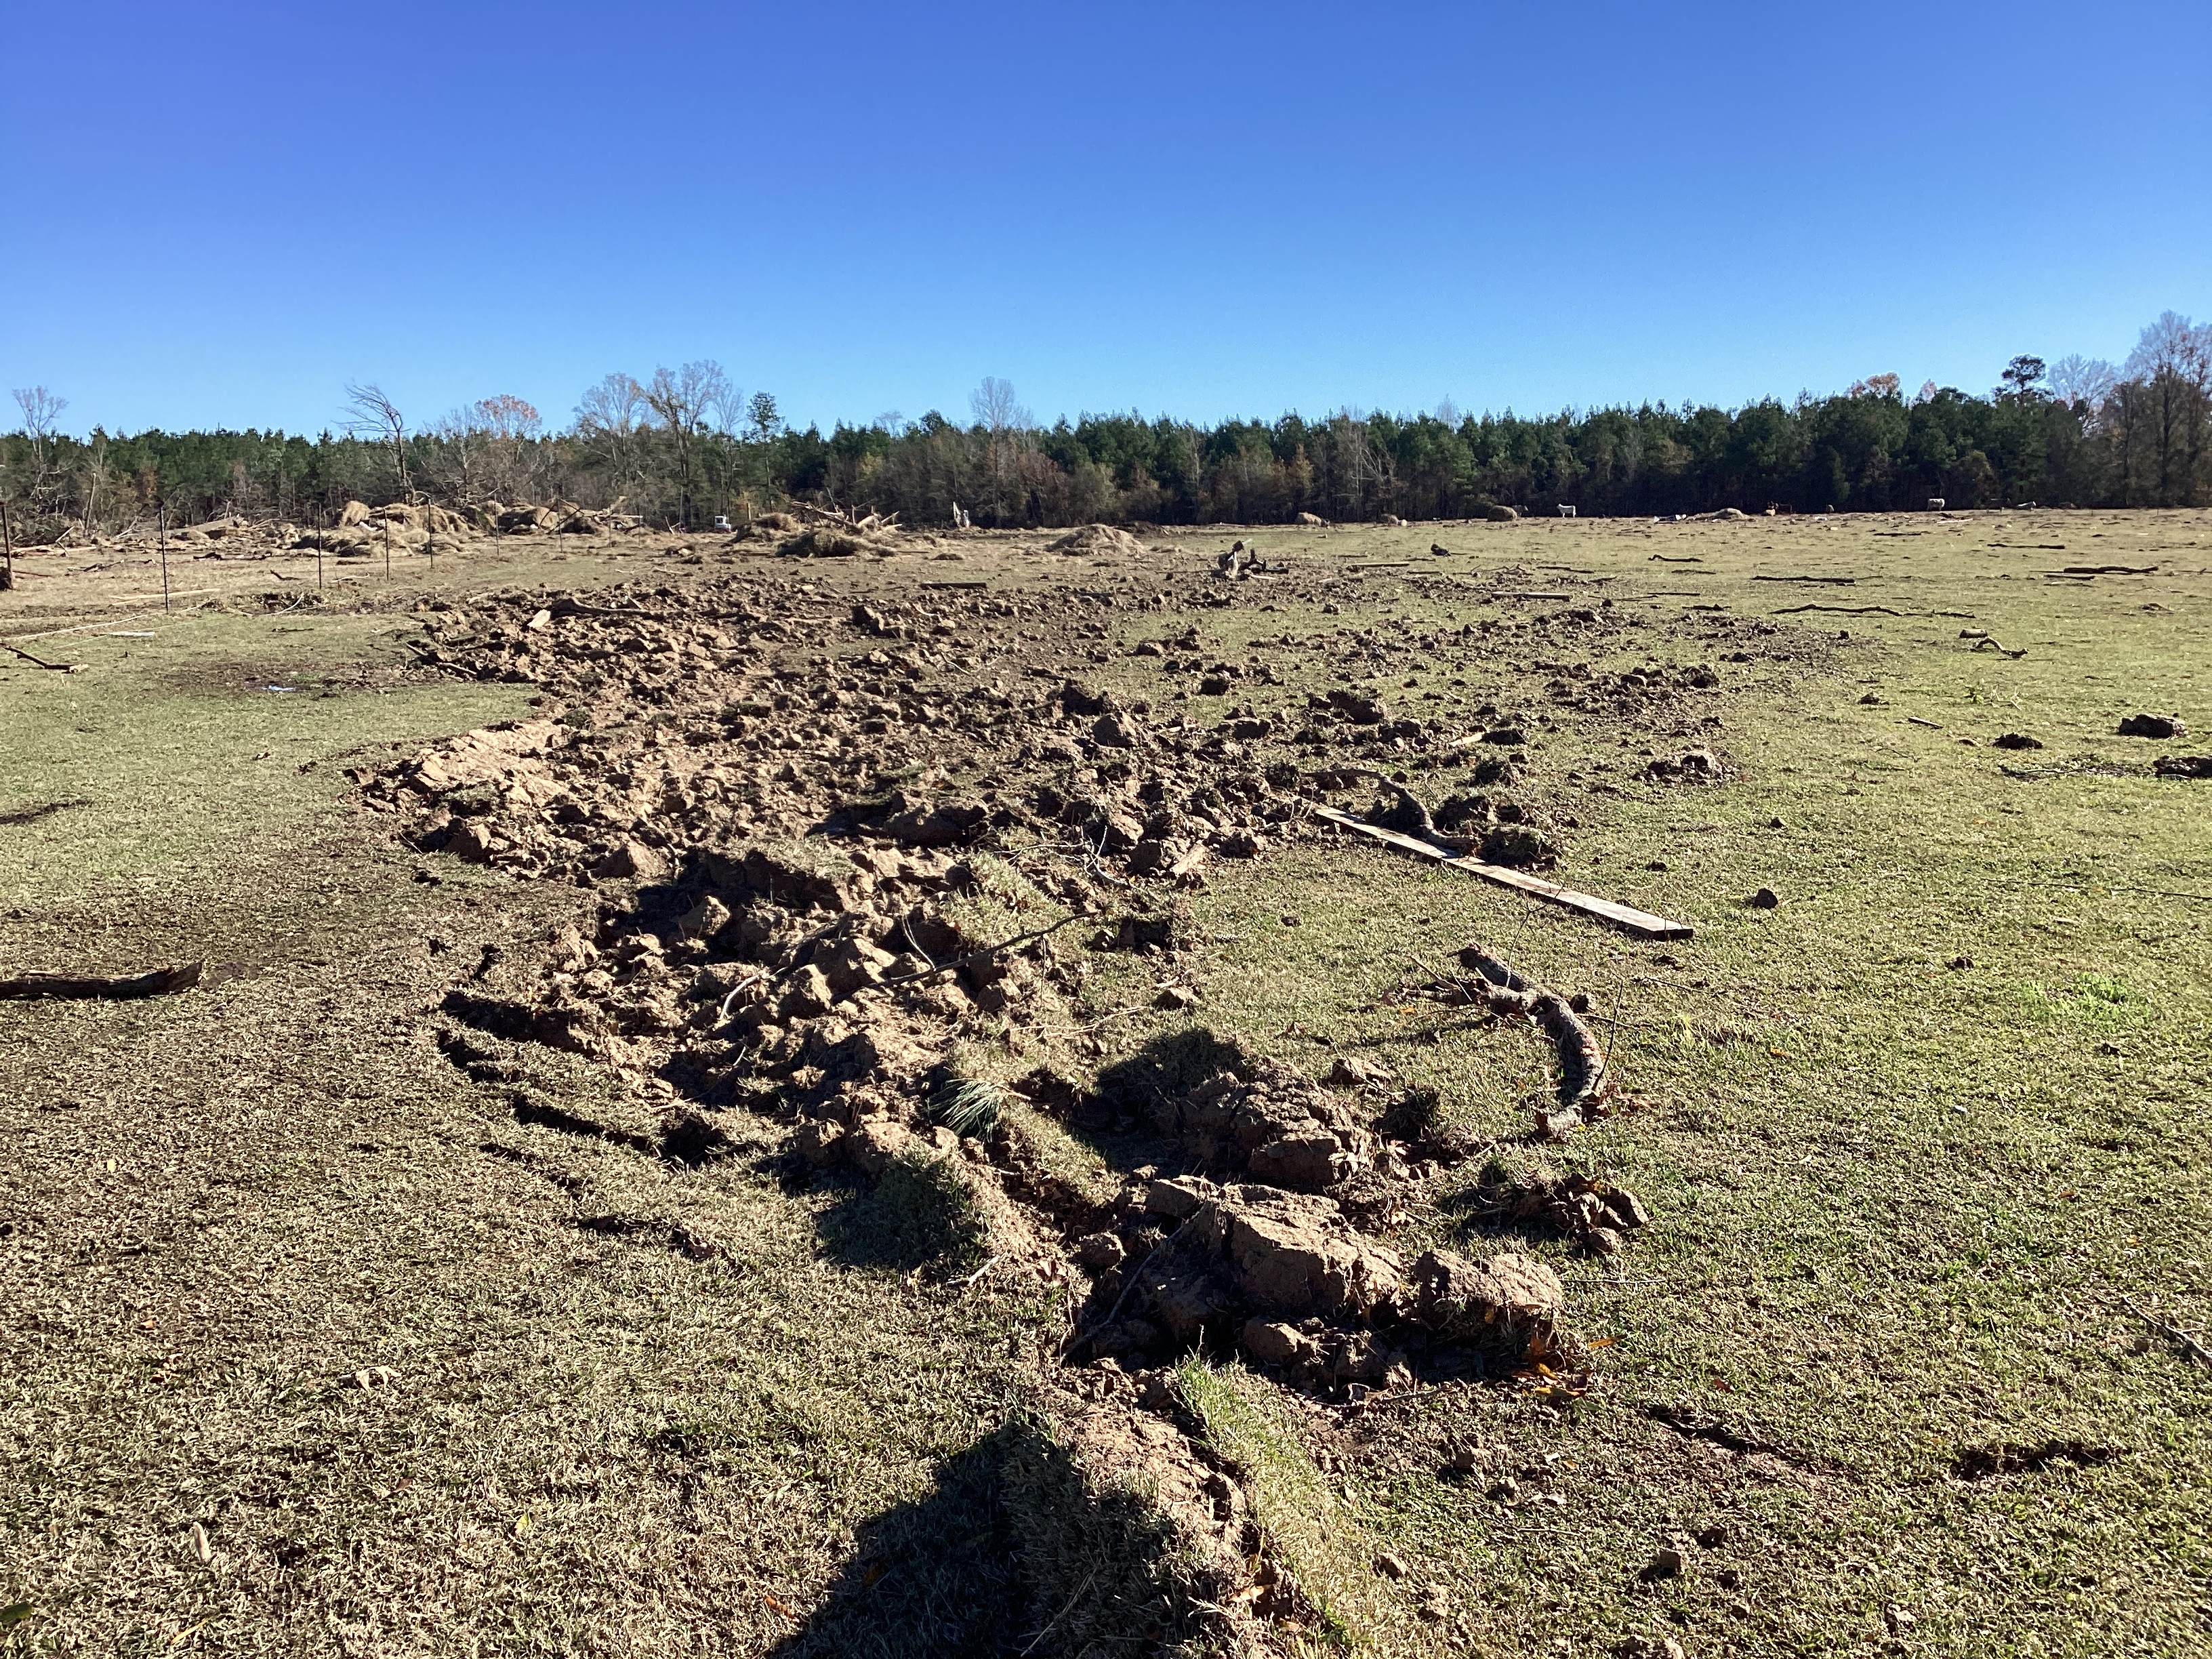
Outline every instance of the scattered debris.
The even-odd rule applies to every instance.
[[[2010,750],[2041,750],[2045,746],[2040,740],[2024,733],[2008,731],[1991,739],[1992,747]]]
[[[2155,775],[2184,779],[2212,780],[2212,755],[2191,756],[2170,755],[2158,757],[2154,762],[2153,770]]]
[[[1816,604],[1808,604],[1778,609],[1773,614],[1779,616],[1818,612],[1851,615],[1879,614],[1895,617],[1905,614],[1887,606],[1841,606]]]
[[[1572,1241],[1595,1254],[1613,1256],[1624,1249],[1624,1235],[1650,1224],[1650,1214],[1642,1201],[1631,1190],[1586,1174],[1558,1175],[1541,1168],[1522,1174],[1509,1167],[1505,1160],[1494,1155],[1480,1175],[1469,1209],[1473,1218],[1489,1225],[1540,1226],[1555,1236]]]
[[[88,800],[80,798],[50,801],[0,812],[0,827],[12,827],[36,822],[60,811],[90,805]]]
[[[1461,963],[1480,975],[1487,988],[1484,994],[1493,1014],[1528,1014],[1544,1028],[1558,1051],[1562,1074],[1558,1102],[1536,1109],[1537,1129],[1547,1139],[1563,1139],[1571,1129],[1601,1115],[1603,1101],[1612,1085],[1603,1052],[1568,1000],[1539,988],[1477,946],[1468,946],[1460,952]]]
[[[777,1160],[789,1176],[938,1193],[975,1220],[960,1248],[925,1259],[947,1294],[1022,1284],[1059,1287],[1070,1316],[1042,1389],[1055,1441],[1152,1464],[1164,1492],[1210,1490],[1176,1418],[1165,1366],[1196,1351],[1230,1354],[1314,1399],[1349,1406],[1458,1376],[1571,1399],[1590,1385],[1556,1273],[1526,1254],[1398,1250],[1389,1239],[1423,1185],[1476,1152],[1429,1091],[1401,1087],[1360,1053],[1330,1054],[1324,1081],[1198,1025],[1205,938],[1187,897],[1216,860],[1265,859],[1283,845],[1349,829],[1658,939],[1688,938],[1689,927],[1534,876],[1577,825],[1543,775],[1550,728],[1575,706],[1693,744],[1723,670],[1652,657],[1612,672],[1571,658],[1602,637],[1651,647],[1600,602],[1505,623],[1210,641],[1198,625],[1166,635],[1146,586],[1076,574],[1048,586],[903,586],[868,595],[732,561],[699,578],[629,582],[578,599],[532,588],[420,605],[423,661],[440,672],[533,687],[532,716],[433,744],[361,781],[362,800],[416,849],[597,892],[597,905],[479,986],[456,959],[446,1002],[454,1061],[524,1120],[625,1152],[690,1164],[724,1156],[729,1111],[773,1113]],[[1542,1030],[1559,1058],[1535,1126],[1553,1139],[1604,1115],[1613,1079],[1582,996],[1560,995],[1477,951],[1431,994]],[[487,1052],[477,1032],[618,1064],[671,1091],[655,1133],[596,1123],[532,1093],[513,1052]],[[1609,1255],[1644,1218],[1632,1194],[1569,1181],[1540,1224]],[[1501,707],[1448,675],[1488,657],[1555,677],[1548,705]],[[1198,1597],[1255,1607],[1292,1595],[1240,1545]],[[1113,1064],[1100,1027],[1150,1006],[1177,1014]],[[1323,600],[1364,578],[1342,568],[1290,572],[1270,595]],[[1743,664],[1772,623],[1729,617],[1693,625]],[[1670,750],[1653,781],[1716,781],[1721,759],[1705,746]],[[1133,955],[1137,984],[1097,1002],[1090,951]],[[1336,672],[1307,696],[1282,695],[1276,665],[1328,655]],[[1079,1572],[1041,1618],[1082,1630],[1093,1590]],[[1373,787],[1389,830],[1328,805],[1332,793]],[[755,536],[880,536],[858,524],[769,525]],[[1253,604],[1234,580],[1204,584],[1207,606]],[[1107,560],[1133,556],[1097,530],[1079,533]],[[1010,1054],[1035,1068],[1009,1080],[991,1067]],[[1114,1152],[1076,1157],[1070,1130]]]

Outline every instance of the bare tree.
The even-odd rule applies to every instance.
[[[685,364],[675,371],[659,367],[642,392],[644,402],[659,426],[672,436],[676,448],[679,478],[678,517],[683,528],[690,530],[695,479],[694,451],[697,438],[705,428],[709,410],[727,402],[735,394],[726,375],[718,364],[707,360]]]
[[[644,388],[626,372],[611,373],[584,393],[576,410],[576,432],[589,455],[613,473],[617,483],[626,483],[636,476],[639,415],[644,405]]]
[[[33,475],[32,488],[35,491],[46,480],[53,441],[58,434],[60,413],[67,407],[67,399],[54,395],[42,385],[32,387],[14,389],[12,395],[22,416],[24,432],[30,441],[33,453]]]
[[[2118,380],[2118,372],[2110,362],[2072,353],[2050,366],[2046,382],[2053,397],[2069,405],[2087,403],[2093,411],[2101,405]]]
[[[458,497],[466,501],[484,493],[503,498],[514,495],[528,470],[528,447],[543,434],[543,421],[538,410],[525,399],[513,394],[495,394],[450,412],[434,428],[442,449],[441,460],[450,488]]]
[[[725,377],[720,388],[709,398],[708,404],[708,424],[714,432],[725,437],[736,437],[745,425],[747,395]]]
[[[1035,424],[1030,412],[1018,403],[1013,385],[997,377],[987,375],[969,398],[970,407],[977,423],[995,437],[1010,432],[1028,430]]]
[[[2212,325],[2200,325],[2169,310],[2144,329],[2123,371],[2129,383],[2124,401],[2130,438],[2139,429],[2156,462],[2155,503],[2160,505],[2196,505],[2202,467],[2212,434]]]
[[[102,498],[108,491],[112,480],[112,470],[107,456],[107,441],[103,434],[96,430],[82,461],[82,495],[83,533],[88,540],[99,532]]]
[[[24,434],[30,440],[31,471],[15,493],[25,514],[21,526],[27,535],[48,532],[47,525],[58,532],[67,516],[63,500],[64,484],[59,473],[56,447],[61,412],[67,407],[67,401],[41,386],[15,389],[12,395],[21,414]],[[5,490],[4,480],[0,480],[0,490]]]
[[[470,406],[470,413],[478,428],[492,437],[509,441],[532,441],[543,434],[543,419],[534,406],[514,394],[495,394]]]
[[[404,416],[390,398],[375,384],[349,384],[346,388],[348,400],[345,428],[354,437],[391,448],[402,495],[410,501],[415,492],[406,453],[408,433]]]
[[[575,412],[580,429],[628,434],[635,428],[638,412],[643,403],[644,389],[634,378],[624,373],[610,374],[585,392]]]
[[[969,404],[977,428],[985,434],[986,489],[991,523],[1005,523],[1012,500],[1028,494],[1017,484],[1025,437],[1035,423],[1031,416],[1018,402],[1012,384],[999,377],[987,376],[969,396]]]
[[[1349,517],[1359,517],[1370,494],[1386,492],[1390,480],[1389,458],[1370,442],[1366,421],[1358,410],[1347,410],[1334,416],[1329,425],[1342,488],[1342,498]]]

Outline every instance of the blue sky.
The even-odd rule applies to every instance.
[[[72,428],[332,424],[348,380],[377,380],[418,421],[493,392],[520,393],[560,425],[605,373],[709,357],[802,422],[965,409],[981,377],[1004,376],[1039,416],[1127,408],[1202,419],[1352,407],[1545,410],[1658,398],[1721,402],[1834,389],[1875,371],[1985,391],[2014,352],[2120,356],[2160,309],[2212,314],[2212,6],[2163,0],[2052,4],[1248,5],[489,3],[0,3],[9,62],[0,118],[8,186],[0,201],[0,387],[41,383],[69,398]]]

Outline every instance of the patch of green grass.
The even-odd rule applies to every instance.
[[[404,618],[337,614],[290,621],[206,612],[158,623],[152,641],[93,635],[71,640],[70,653],[86,670],[65,676],[24,668],[0,676],[8,738],[0,749],[0,816],[48,811],[0,828],[0,902],[52,908],[129,884],[157,895],[214,878],[242,838],[305,843],[352,818],[347,765],[374,765],[433,738],[525,713],[527,688],[405,678],[395,641]],[[271,693],[270,684],[311,684],[325,678],[325,689]],[[308,665],[327,665],[331,673],[300,673]]]
[[[1316,1073],[1352,1048],[1441,1091],[1447,1114],[1510,1145],[1547,1060],[1533,1034],[1392,999],[1397,982],[1474,940],[1551,986],[1589,992],[1627,1098],[1569,1151],[1638,1192],[1656,1217],[1613,1264],[1540,1237],[1520,1242],[1561,1271],[1577,1329],[1601,1342],[1593,1395],[1561,1416],[1499,1401],[1419,1411],[1363,1450],[1382,1488],[1361,1521],[1451,1589],[1479,1651],[1539,1650],[1558,1633],[1671,1635],[1693,1651],[1806,1652],[1881,1642],[1886,1602],[1917,1616],[1917,1638],[1957,1652],[2183,1651],[2199,1641],[2212,1560],[2212,1432],[2202,1372],[2127,1304],[2201,1333],[2212,1324],[2212,934],[2203,926],[2212,855],[2200,829],[2207,791],[2149,775],[2154,745],[2114,738],[2118,718],[2142,708],[2212,719],[2212,589],[2183,572],[2148,588],[2049,589],[1960,529],[1887,544],[1853,524],[1696,531],[1709,599],[1753,615],[1778,603],[1750,574],[1812,568],[1856,574],[1861,603],[1972,617],[1843,618],[1802,672],[1725,667],[1716,742],[1732,773],[1719,787],[1655,787],[1607,771],[1620,793],[1597,799],[1562,775],[1607,760],[1603,726],[1565,716],[1531,767],[1530,796],[1572,803],[1559,879],[1694,923],[1689,944],[1653,945],[1362,844],[1313,844],[1214,872],[1200,926],[1238,937],[1204,969],[1206,1022]],[[1437,1476],[1439,1447],[1472,1411],[1521,1467],[1573,1468],[1508,1504]],[[1632,605],[1644,548],[1674,527],[1595,526],[1545,533]],[[1638,1577],[1664,1533],[1729,1518],[1738,1536],[1663,1583]],[[2081,1443],[2112,1455],[1966,1480],[1956,1472],[1974,1448]],[[1686,656],[1698,623],[1671,601],[1635,605],[1644,646]],[[1661,1423],[1660,1408],[1776,1451],[1765,1461]],[[2027,655],[1998,662],[1955,635],[1979,625]],[[2212,544],[2205,514],[2161,516],[2164,534]],[[2043,740],[2030,765],[1988,744],[2007,729]],[[1400,1235],[1406,1249],[1439,1235],[1437,1219],[1416,1214]],[[2087,538],[2100,516],[2082,514],[2047,539]],[[1742,902],[1761,885],[1783,897],[1771,912]],[[1132,1048],[1167,1023],[1127,1027]]]
[[[1277,1415],[1266,1386],[1236,1365],[1217,1367],[1194,1355],[1176,1367],[1176,1391],[1202,1427],[1205,1444],[1216,1458],[1237,1471],[1253,1521],[1263,1534],[1267,1552],[1291,1576],[1317,1618],[1312,1635],[1331,1650],[1365,1649],[1398,1610],[1377,1588],[1372,1562],[1373,1547],[1299,1443],[1297,1436]]]

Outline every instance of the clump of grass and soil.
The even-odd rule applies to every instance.
[[[140,1003],[0,1004],[18,1147],[0,1273],[40,1340],[8,1389],[10,1641],[45,1652],[440,1646],[596,1650],[1078,1651],[1097,1644],[1503,1650],[2185,1645],[2203,1616],[2203,1206],[2207,897],[2185,738],[2120,738],[2130,714],[2203,714],[2203,514],[1948,519],[1476,526],[1434,556],[1423,527],[1295,540],[1225,565],[1204,532],[1084,567],[1010,537],[963,542],[965,588],[927,588],[895,562],[641,568],[639,555],[502,544],[497,566],[313,616],[200,612],[71,647],[86,671],[0,674],[34,739],[0,778],[1,971],[213,961],[203,990]],[[1335,801],[1696,925],[1693,941],[1644,943],[1319,827],[1313,801]],[[1453,966],[1469,944],[1586,1010],[1613,1090],[1561,1146],[1533,1144],[1530,1109],[1559,1098],[1559,1042]],[[2051,586],[2011,540],[2179,550],[2150,577]],[[1852,574],[1851,616],[1808,614],[1772,574]]]

